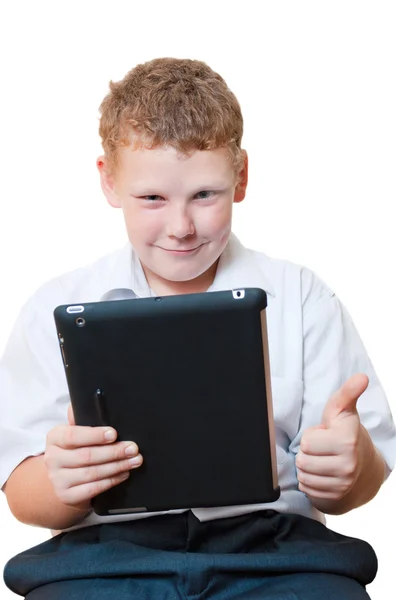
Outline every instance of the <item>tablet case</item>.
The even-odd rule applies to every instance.
[[[93,498],[93,509],[100,515],[135,512],[262,503],[275,501],[280,493],[277,479],[265,309],[267,304],[266,292],[257,288],[239,290],[58,306],[54,314],[76,424],[93,426],[112,425],[117,431],[119,440],[135,440],[144,458],[143,465],[132,472],[128,480]]]

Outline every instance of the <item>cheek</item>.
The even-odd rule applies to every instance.
[[[202,211],[199,215],[196,221],[196,225],[202,230],[207,232],[220,233],[229,229],[231,223],[232,213],[232,206],[227,204],[224,205],[212,207],[212,210],[207,209]]]
[[[161,219],[157,218],[153,218],[153,210],[152,212],[137,209],[133,207],[128,206],[123,208],[124,217],[129,237],[143,239],[154,237],[161,227]]]

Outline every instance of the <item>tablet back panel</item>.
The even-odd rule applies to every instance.
[[[127,481],[96,497],[92,503],[97,514],[147,511],[271,502],[279,497],[276,473],[273,469],[275,451],[272,424],[269,372],[265,375],[264,363],[268,363],[265,319],[266,293],[260,289],[253,288],[235,292],[231,291],[83,304],[80,308],[60,305],[54,312],[75,419],[78,425],[111,425],[118,431],[118,440],[131,440],[137,443],[144,458],[143,466],[133,471]]]

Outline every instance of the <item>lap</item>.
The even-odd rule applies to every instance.
[[[321,600],[324,593],[327,600],[346,598],[350,600],[368,600],[365,586],[373,580],[377,567],[376,557],[372,548],[365,542],[333,532],[320,523],[297,515],[282,515],[269,510],[258,513],[203,523],[199,522],[192,513],[151,518],[133,522],[98,525],[64,533],[16,556],[7,563],[4,574],[6,583],[13,591],[30,600],[82,600],[116,598],[120,600],[172,599],[217,600],[258,600],[262,598],[277,600]]]
[[[262,585],[245,592],[241,595],[233,595],[227,596],[227,600],[257,600],[261,599],[270,600],[322,600],[324,597],[327,600],[338,600],[342,599],[355,600],[369,600],[369,597],[364,587],[355,580],[342,576],[329,574],[305,573],[301,574],[286,575],[275,577],[262,583]]]
[[[351,600],[369,600],[369,596],[362,585],[352,579],[337,575],[304,573],[300,574],[266,577],[256,581],[241,580],[237,578],[230,578],[228,582],[224,580],[220,581],[214,576],[209,586],[198,595],[187,595],[182,587],[178,586],[176,581],[139,581],[135,579],[126,578],[122,580],[96,579],[76,580],[52,583],[33,590],[26,596],[26,600],[83,600],[107,600],[112,597],[121,600],[184,600],[190,599],[202,600],[320,600],[324,597],[328,600],[346,599]]]

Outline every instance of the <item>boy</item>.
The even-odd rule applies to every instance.
[[[341,598],[368,599],[365,587],[376,575],[376,557],[368,543],[336,534],[325,527],[323,514],[342,514],[373,499],[392,467],[396,450],[395,428],[384,393],[348,314],[328,287],[309,270],[244,249],[231,233],[232,204],[244,200],[248,176],[247,154],[241,147],[243,123],[239,104],[221,77],[199,60],[157,59],[136,67],[120,82],[110,84],[110,92],[101,105],[100,131],[105,154],[97,160],[103,191],[110,205],[123,210],[130,246],[43,286],[22,310],[1,363],[0,391],[6,417],[1,426],[1,481],[12,512],[20,521],[66,532],[10,560],[4,572],[7,586],[30,600],[126,598],[294,599]],[[70,405],[51,313],[58,304],[98,300],[112,289],[131,288],[140,296],[192,293],[242,287],[262,287],[268,294],[268,326],[274,408],[277,436],[277,463],[282,496],[275,504],[171,511],[165,514],[100,517],[91,512],[91,498],[132,475],[144,460],[134,442],[117,442],[114,429],[75,426]]]

